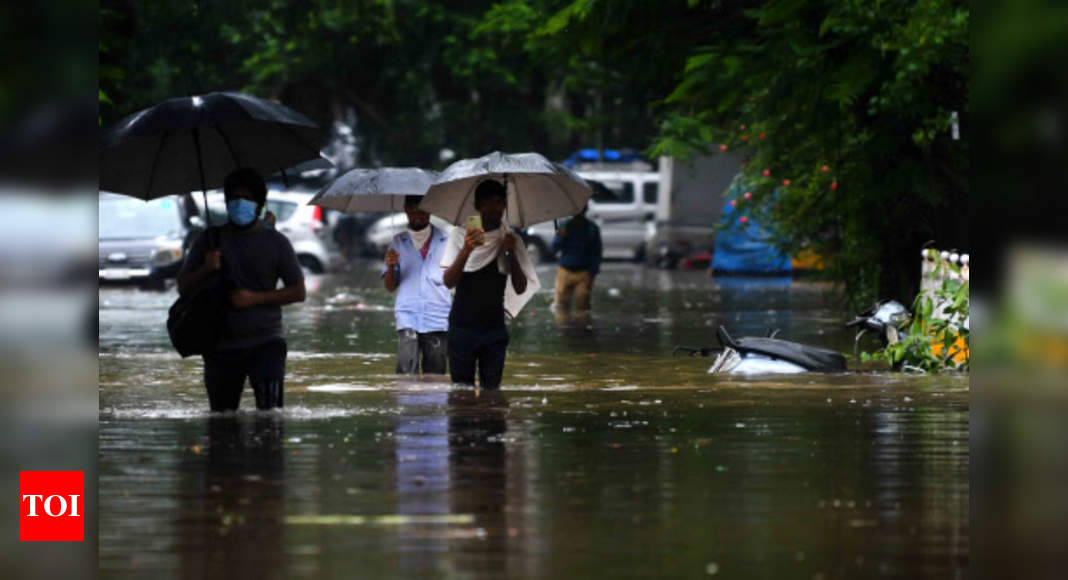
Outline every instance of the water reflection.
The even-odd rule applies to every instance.
[[[453,513],[475,514],[475,528],[473,535],[453,537],[449,547],[450,552],[469,573],[486,577],[507,577],[509,528],[508,521],[508,498],[507,450],[504,439],[507,430],[508,400],[500,391],[483,391],[471,389],[456,389],[448,393],[448,411],[449,474],[450,482],[449,505]]]
[[[181,470],[184,481],[179,490],[180,576],[187,578],[231,578],[236,575],[253,578],[272,578],[284,576],[286,562],[282,519],[284,512],[284,426],[282,417],[274,414],[257,413],[253,416],[212,416],[205,421],[205,433],[199,448]]]
[[[451,479],[448,467],[449,458],[448,419],[442,412],[447,402],[448,392],[442,391],[399,391],[395,398],[401,413],[397,423],[395,442],[395,484],[397,500],[397,513],[406,516],[418,516],[450,513],[448,493]],[[397,570],[400,576],[407,577],[430,574],[437,564],[436,560],[448,551],[448,539],[439,534],[414,535],[407,529],[402,527],[396,530],[398,549]]]
[[[398,514],[426,521],[426,516],[453,514],[468,523],[428,527],[402,526],[396,531],[397,551],[396,572],[403,576],[417,576],[459,570],[478,576],[503,577],[508,575],[508,540],[518,532],[509,522],[509,502],[517,499],[509,491],[509,463],[506,439],[509,402],[501,392],[469,389],[434,391],[401,391],[394,396],[403,413],[397,422],[394,479]]]
[[[737,336],[779,326],[788,339],[850,351],[853,340],[821,285],[760,279],[737,285],[699,272],[655,272],[609,263],[598,278],[591,315],[556,319],[550,310],[551,292],[539,294],[513,323],[503,391],[455,390],[439,378],[397,379],[391,300],[372,269],[329,277],[307,303],[286,310],[290,341],[286,411],[280,416],[243,412],[232,418],[206,416],[200,360],[179,358],[171,352],[162,324],[173,296],[101,289],[100,426],[101,575],[364,577],[594,577],[628,575],[755,577],[953,577],[968,567],[968,379],[859,373],[761,378],[709,377],[707,359],[670,356],[674,344],[714,345],[713,326],[723,321]]]
[[[575,311],[571,312],[556,308],[553,313],[559,336],[567,338],[581,338],[588,339],[593,338],[596,334],[593,315],[590,311]]]

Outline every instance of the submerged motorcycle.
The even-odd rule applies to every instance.
[[[776,338],[778,330],[772,332],[766,337],[747,337],[733,338],[723,326],[719,326],[716,334],[721,348],[690,347],[678,346],[673,350],[673,356],[680,352],[687,352],[692,356],[710,356],[715,353],[716,357],[708,371],[711,374],[790,374],[815,372],[834,373],[847,371],[846,359],[840,352]],[[901,329],[910,318],[907,310],[897,301],[887,301],[878,304],[853,320],[846,326],[859,328],[855,338],[857,341],[868,330],[878,332],[886,343],[897,341],[903,334]]]

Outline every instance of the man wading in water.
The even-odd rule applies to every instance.
[[[526,302],[540,286],[529,258],[517,235],[510,232],[502,222],[506,207],[506,190],[504,184],[491,180],[479,182],[474,194],[474,206],[481,216],[483,229],[454,229],[450,235],[441,264],[445,269],[443,280],[445,285],[456,290],[449,318],[448,352],[451,377],[454,383],[474,385],[476,364],[478,369],[480,388],[496,390],[500,386],[509,336],[505,324],[505,312],[514,317]]]
[[[408,230],[394,236],[385,257],[385,267],[382,274],[385,288],[390,292],[400,290],[395,305],[396,328],[398,333],[398,355],[396,369],[397,374],[417,374],[421,368],[423,374],[445,374],[447,366],[447,341],[448,317],[452,302],[452,295],[442,282],[442,269],[438,266],[446,244],[446,235],[431,224],[428,213],[417,208],[422,196],[410,195],[405,198],[404,208],[408,221]]]
[[[304,301],[306,294],[303,275],[292,246],[287,238],[258,219],[266,202],[267,190],[264,180],[255,170],[244,168],[233,171],[224,181],[224,190],[229,224],[208,228],[192,245],[177,281],[179,293],[185,294],[193,290],[214,271],[222,270],[233,287],[216,349],[204,354],[204,379],[212,411],[237,410],[247,376],[254,392],[257,409],[266,410],[283,407],[283,387],[287,346],[282,324],[281,305]],[[208,248],[208,239],[218,240],[218,247]],[[285,287],[277,289],[279,279]]]

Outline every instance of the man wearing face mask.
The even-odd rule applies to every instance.
[[[305,289],[303,275],[291,244],[285,236],[267,225],[259,216],[263,213],[267,192],[265,181],[254,169],[241,168],[228,175],[223,185],[229,223],[210,227],[192,244],[178,279],[178,289],[181,294],[189,293],[214,272],[221,270],[231,285],[230,302],[216,349],[203,355],[205,383],[212,411],[237,410],[246,377],[253,390],[257,409],[266,410],[283,407],[283,386],[287,347],[282,325],[281,306],[305,300]],[[284,287],[277,288],[280,279]]]
[[[397,374],[418,374],[421,365],[423,374],[445,374],[447,370],[447,341],[448,319],[453,297],[442,281],[442,269],[438,267],[447,241],[446,234],[430,224],[429,214],[417,208],[422,196],[410,195],[405,198],[404,208],[408,221],[408,229],[394,237],[385,256],[385,266],[382,275],[386,289],[390,292],[399,290],[395,305],[396,328],[398,333],[398,356],[396,370]]]

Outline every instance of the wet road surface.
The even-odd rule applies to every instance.
[[[667,272],[609,263],[595,286],[593,317],[558,321],[549,309],[554,270],[539,268],[543,290],[510,326],[511,340],[501,392],[453,388],[441,377],[402,379],[393,374],[395,350],[391,296],[381,288],[375,264],[346,273],[310,278],[308,302],[285,310],[289,341],[285,412],[255,413],[249,390],[236,417],[206,413],[199,359],[182,360],[170,349],[162,323],[174,294],[105,287],[100,293],[100,569],[102,576],[261,577],[716,577],[743,578],[964,577],[968,567],[968,382],[966,377],[917,377],[874,372],[741,378],[709,376],[710,358],[671,357],[674,345],[714,346],[714,327],[723,323],[736,337],[782,328],[781,337],[853,353],[853,338],[842,326],[849,314],[836,308],[824,284],[764,278],[711,280],[704,272]]]

